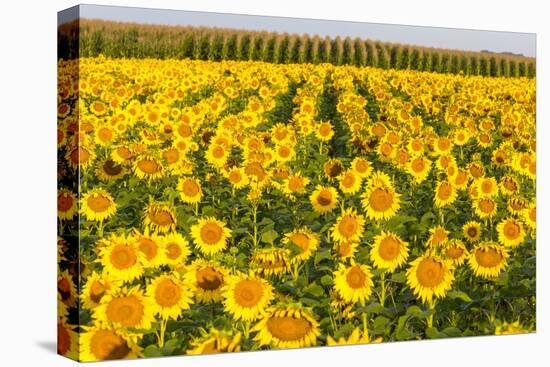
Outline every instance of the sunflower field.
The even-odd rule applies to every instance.
[[[196,60],[109,58],[101,56],[59,61],[58,108],[58,305],[58,353],[83,361],[260,350],[530,332],[535,332],[536,136],[535,79],[473,76],[326,64],[274,64],[257,61],[206,61]]]

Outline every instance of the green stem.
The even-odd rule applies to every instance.
[[[362,320],[363,328],[363,332],[366,333],[368,332],[367,321],[367,315],[364,309],[365,305],[364,301],[362,300],[361,299],[362,315]]]
[[[258,204],[256,203],[254,203],[253,208],[253,245],[254,251],[257,247],[258,242],[257,233],[257,208]]]
[[[385,273],[384,271],[381,275],[380,284],[381,289],[380,292],[380,303],[383,308],[385,304],[386,294],[386,288],[385,277]]]
[[[104,228],[103,223],[103,222],[101,219],[98,224],[97,233],[98,237],[103,237]]]
[[[161,320],[160,329],[159,342],[159,346],[161,349],[164,345],[165,339],[165,335],[168,318],[164,318]]]
[[[433,327],[433,323],[436,300],[433,300],[429,302],[429,307],[430,313],[427,319],[427,324],[428,328],[429,328]]]

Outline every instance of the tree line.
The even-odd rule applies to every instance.
[[[430,48],[375,41],[358,38],[325,37],[215,28],[148,25],[81,19],[78,32],[59,32],[59,58],[74,58],[74,45],[79,44],[79,55],[85,57],[93,57],[101,54],[109,57],[152,58],[185,58],[216,61],[227,60],[252,60],[276,63],[329,63],[337,65],[371,66],[385,69],[414,70],[471,75],[517,77],[536,77],[536,64],[533,58],[515,55]]]

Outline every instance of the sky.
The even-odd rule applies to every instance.
[[[84,18],[153,24],[201,26],[271,31],[335,37],[336,36],[367,39],[430,47],[476,51],[487,50],[495,52],[510,52],[532,57],[536,57],[536,34],[528,33],[476,30],[370,23],[264,16],[159,9],[90,5],[80,5],[80,17]],[[61,12],[58,17],[58,23],[63,23],[73,19],[79,15],[76,11]]]

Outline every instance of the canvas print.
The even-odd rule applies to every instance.
[[[58,34],[58,243],[58,354],[80,361],[91,361],[388,342],[534,332],[536,328],[536,65],[534,34],[464,30],[87,5],[60,11]]]

